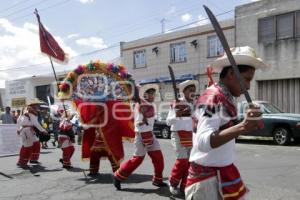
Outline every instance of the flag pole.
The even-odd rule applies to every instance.
[[[57,86],[57,89],[59,89],[59,85],[58,80],[54,67],[52,60],[52,59],[49,55],[49,58],[53,72],[56,82]]]
[[[57,91],[59,91],[59,81],[56,74],[53,63],[52,59],[49,55],[49,58],[53,72],[54,76],[56,81]],[[64,101],[62,99],[63,108],[65,113],[66,119],[68,116],[68,114],[65,107]]]
[[[57,90],[58,92],[59,90],[59,81],[57,77],[56,72],[54,68],[53,62],[51,56],[48,56],[50,61],[54,76],[56,82]],[[34,14],[36,15],[38,21],[39,27],[39,31],[41,31],[40,29],[42,28],[43,30],[43,26],[41,24],[40,17],[38,13],[38,10],[35,8]],[[44,35],[44,39],[45,39],[48,46],[52,51],[56,56],[56,54],[55,52],[52,48],[49,41],[48,40],[48,39],[46,35]],[[66,119],[68,116],[65,106],[63,99],[62,101],[63,107],[65,113]]]

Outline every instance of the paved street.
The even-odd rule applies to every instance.
[[[116,191],[112,185],[111,172],[109,162],[106,160],[101,161],[101,175],[95,179],[87,178],[83,172],[83,170],[88,168],[88,163],[81,161],[79,156],[80,146],[76,146],[76,153],[73,157],[73,164],[75,168],[69,171],[62,169],[58,160],[62,150],[53,148],[49,144],[50,148],[42,151],[40,161],[44,164],[41,166],[36,166],[26,171],[16,168],[15,164],[17,160],[17,156],[5,157],[0,158],[0,171],[11,178],[0,175],[0,200],[36,200],[41,200],[48,199],[52,200],[67,199],[85,200],[90,199],[129,199],[133,200],[148,199],[169,199],[169,193],[167,188],[163,189],[158,189],[151,185],[151,176],[153,169],[149,157],[147,157],[139,169],[122,186],[124,191]],[[269,142],[241,141],[237,145],[237,149],[238,155],[236,164],[239,168],[243,178],[251,191],[248,197],[251,200],[300,200],[300,188],[299,184],[300,178],[300,145],[295,145],[284,147],[276,146]],[[165,156],[165,170],[164,175],[167,179],[175,157],[169,140],[159,139]],[[130,156],[133,149],[131,144],[125,143],[127,158]]]

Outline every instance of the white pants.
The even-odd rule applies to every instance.
[[[59,134],[58,139],[59,144],[60,142],[61,148],[66,148],[70,146],[74,146],[73,145],[69,136],[65,135],[60,135]]]
[[[208,179],[194,184],[190,186],[185,189],[185,194],[186,200],[223,200],[223,198],[221,194],[220,195],[219,184],[217,177],[218,176],[213,176],[215,177],[208,178]],[[244,196],[239,199],[240,200],[244,200],[246,199],[245,196]]]
[[[135,147],[134,156],[145,156],[148,151],[151,151],[160,150],[160,145],[154,134],[153,135],[153,143],[150,145],[144,146],[143,141],[142,143],[142,138],[140,134],[141,133],[136,132],[135,136],[135,140],[134,141]]]
[[[181,145],[180,140],[180,139],[177,132],[172,132],[171,135],[171,142],[174,149],[176,153],[176,159],[189,159],[190,152],[192,147],[185,147]]]
[[[213,176],[215,177],[208,178],[208,179],[194,184],[190,186],[185,189],[185,194],[186,200],[221,200],[223,199],[219,192],[219,186],[217,178],[217,176]]]

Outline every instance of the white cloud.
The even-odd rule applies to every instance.
[[[16,26],[8,21],[7,19],[1,18],[0,21],[0,53],[0,79],[8,80],[11,79],[15,79],[22,76],[34,74],[42,68],[39,67],[43,65],[40,65],[31,67],[23,68],[20,70],[11,70],[14,68],[18,68],[30,65],[34,65],[42,63],[48,63],[49,59],[45,56],[41,54],[40,49],[38,27],[36,24],[26,22],[23,26]],[[67,46],[65,44],[61,37],[55,36],[53,35],[57,41],[64,50],[67,53],[71,56],[78,55],[74,50]]]
[[[89,3],[93,3],[95,1],[93,0],[78,0],[82,3],[85,4]]]
[[[24,23],[23,28],[31,31],[37,33],[39,32],[39,29],[37,25],[30,23],[25,22],[25,25]],[[44,27],[48,30],[49,30],[45,25]]]
[[[193,27],[200,26],[210,23],[211,22],[207,19],[208,18],[201,15],[199,15],[198,18],[198,22],[189,26],[189,27]]]
[[[71,39],[79,37],[79,34],[77,33],[72,33],[74,34],[70,34],[66,37],[69,39]]]
[[[164,14],[167,16],[171,15],[176,12],[176,8],[177,7],[173,6]]]
[[[181,16],[181,20],[184,22],[190,21],[192,17],[189,13],[187,13]]]
[[[91,47],[101,49],[106,48],[107,46],[104,42],[102,38],[92,37],[88,37],[90,38],[83,38],[76,40],[76,43],[79,45]]]
[[[199,22],[196,24],[199,26],[204,25],[210,23],[209,19],[206,19],[208,18],[201,15],[199,15],[198,18]]]

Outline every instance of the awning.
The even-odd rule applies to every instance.
[[[163,76],[165,77],[161,77],[152,79],[145,79],[140,81],[139,84],[142,85],[154,83],[156,83],[165,82],[163,83],[171,82],[171,78],[167,76]],[[183,75],[182,75],[175,77],[175,80],[179,82],[181,82],[187,80],[195,80],[196,78],[196,76],[192,74],[185,74]]]
[[[142,85],[154,83],[158,83],[159,82],[158,79],[146,79],[139,81],[139,84]]]

